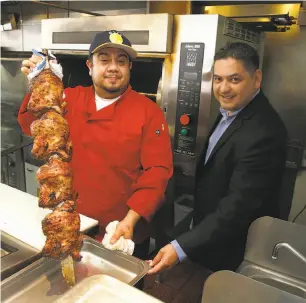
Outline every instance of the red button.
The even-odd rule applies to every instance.
[[[180,123],[183,125],[188,125],[190,123],[190,119],[189,115],[185,114],[181,115],[180,119]]]

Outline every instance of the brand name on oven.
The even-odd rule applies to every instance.
[[[196,49],[200,48],[200,45],[195,44],[195,45],[188,44],[184,46],[186,47],[184,48],[193,48],[191,49],[196,48]]]

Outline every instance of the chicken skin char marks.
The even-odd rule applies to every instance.
[[[80,253],[79,253],[83,243],[83,236],[80,232],[80,218],[79,214],[75,210],[75,201],[65,201],[62,205],[57,207],[53,212],[46,216],[42,223],[43,232],[47,239],[42,251],[43,257],[49,257],[55,259],[61,260],[65,258],[70,254],[74,260],[79,261],[81,258]]]
[[[31,96],[26,109],[39,119],[32,122],[30,128],[31,134],[34,139],[32,151],[32,155],[38,159],[47,161],[37,172],[37,179],[40,184],[39,197],[39,207],[48,208],[54,210],[43,219],[42,224],[43,233],[46,237],[46,241],[42,251],[42,256],[60,260],[70,260],[70,256],[77,261],[81,260],[80,252],[83,242],[83,236],[80,232],[80,217],[75,208],[76,195],[73,190],[71,167],[72,145],[69,139],[69,126],[64,117],[65,112],[63,98],[64,87],[61,79],[54,74],[49,68],[46,68],[30,81],[30,90]],[[70,261],[62,263],[62,269],[69,270],[74,276],[73,264]],[[72,277],[66,277],[63,270],[63,274],[66,281],[71,280]]]
[[[63,114],[63,109],[61,103],[64,89],[62,81],[49,69],[45,69],[36,77],[31,81],[31,85],[30,89],[31,95],[28,105],[27,109],[35,115],[35,116],[39,117],[43,114],[48,111],[53,110],[60,114]]]
[[[39,206],[43,208],[53,208],[61,202],[65,200],[70,200],[76,198],[73,192],[72,183],[72,175],[71,170],[70,163],[63,162],[58,155],[54,155],[49,158],[47,163],[39,168],[36,175],[37,179],[40,184],[39,199]]]
[[[53,111],[45,112],[40,119],[33,121],[30,128],[32,136],[34,137],[34,141],[32,151],[33,156],[38,159],[45,160],[53,154],[58,154],[63,160],[68,161],[70,160],[72,151],[71,146],[71,142],[67,142],[69,135],[69,126],[66,120],[59,114]]]

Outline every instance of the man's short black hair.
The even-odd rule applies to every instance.
[[[223,59],[232,58],[236,60],[242,61],[246,70],[251,73],[254,73],[259,67],[259,56],[256,50],[252,47],[246,43],[240,42],[235,42],[231,43],[228,43],[215,54],[214,61],[220,60]]]

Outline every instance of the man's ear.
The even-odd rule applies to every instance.
[[[262,73],[258,68],[255,72],[255,88],[258,89],[260,88],[262,80]]]
[[[86,64],[89,70],[89,75],[92,76],[92,70],[93,62],[92,64],[91,60],[88,60],[87,59]]]
[[[131,71],[132,67],[132,62],[130,62],[129,68]]]

